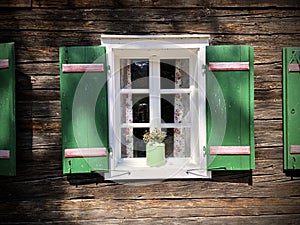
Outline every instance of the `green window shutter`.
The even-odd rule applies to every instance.
[[[14,43],[8,43],[4,44],[0,44],[0,175],[12,176],[16,175],[16,139],[15,116],[15,62],[14,47]]]
[[[254,65],[254,51],[253,47],[247,46],[207,46],[206,51],[207,70],[206,77],[206,86],[207,104],[206,108],[207,120],[207,144],[206,148],[207,158],[207,164],[208,170],[249,170],[255,168],[254,143]]]
[[[90,46],[86,47],[83,46],[79,47],[60,47],[60,72],[61,102],[62,132],[63,164],[63,174],[78,173],[85,173],[108,170],[108,113],[107,90],[107,79],[106,52],[105,47],[95,46]]]
[[[300,95],[300,47],[290,47],[283,49],[283,111],[284,133],[284,169],[287,170],[296,169],[300,169],[300,103],[299,99]]]

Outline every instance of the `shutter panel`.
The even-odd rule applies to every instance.
[[[247,170],[254,169],[255,165],[254,150],[254,68],[254,52],[253,47],[247,46],[207,46],[206,50],[207,72],[206,76],[207,112],[207,145],[206,149],[207,155],[207,162],[208,170]]]
[[[0,44],[0,175],[12,176],[16,175],[16,141],[15,118],[15,64],[14,47],[14,43],[9,43],[5,44]]]
[[[283,105],[284,139],[284,169],[287,170],[296,169],[300,169],[300,103],[299,99],[300,95],[300,47],[290,47],[283,49]]]
[[[108,170],[108,115],[106,54],[105,47],[93,46],[85,47],[64,47],[60,48],[60,66],[61,104],[62,130],[63,166],[63,174],[76,173],[85,173]]]

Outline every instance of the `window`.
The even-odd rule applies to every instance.
[[[63,174],[100,172],[106,179],[115,180],[184,178],[209,178],[213,170],[249,170],[254,168],[254,127],[253,123],[254,105],[254,51],[252,46],[208,46],[208,35],[131,36],[117,36],[101,35],[102,46],[61,47],[60,51],[62,130]],[[159,166],[148,165],[149,147],[143,141],[143,133],[156,129],[166,132],[165,153],[161,154],[165,163]]]
[[[108,59],[110,70],[108,81],[109,108],[110,132],[110,145],[113,150],[110,161],[111,171],[105,175],[109,179],[152,179],[209,177],[211,173],[207,169],[204,148],[206,139],[205,116],[205,77],[203,67],[205,60],[205,47],[208,43],[208,36],[192,36],[122,36],[102,36],[102,44],[107,47]],[[147,131],[152,131],[158,129],[166,132],[165,149],[166,164],[160,167],[150,167],[146,165],[146,145],[143,140],[143,134]]]

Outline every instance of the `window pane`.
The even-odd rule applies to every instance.
[[[166,158],[169,157],[190,157],[190,141],[191,136],[190,132],[190,128],[168,128],[166,129],[161,129],[166,132],[167,132],[167,137],[165,141]]]
[[[148,89],[149,87],[149,60],[143,59],[121,59],[120,62],[121,67],[120,72],[120,85],[121,89]]]
[[[124,158],[129,158],[146,157],[146,145],[143,140],[143,136],[145,132],[149,131],[149,128],[122,128],[121,131],[121,157]]]
[[[161,97],[161,122],[164,123],[177,123],[190,122],[190,94],[185,94],[181,93],[183,94],[162,94]]]
[[[188,88],[189,88],[190,85],[189,80],[189,60],[187,59],[162,59],[160,62],[161,83],[161,89]]]
[[[147,94],[122,94],[121,97],[121,122],[124,123],[149,123],[149,95]]]

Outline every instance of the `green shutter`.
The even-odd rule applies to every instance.
[[[254,52],[253,47],[247,46],[207,46],[206,51],[207,71],[206,75],[207,111],[207,144],[206,148],[207,158],[207,164],[208,170],[249,170],[255,168],[254,145],[254,120],[253,116],[254,112]]]
[[[85,47],[64,47],[60,48],[60,70],[61,98],[62,134],[63,162],[63,174],[76,173],[84,173],[104,171],[108,171],[108,113],[107,90],[106,47],[94,46]]]
[[[300,103],[299,99],[300,95],[300,56],[300,47],[291,47],[283,49],[283,109],[284,131],[284,169],[287,170],[296,169],[300,169]]]
[[[5,175],[12,176],[16,175],[16,141],[15,118],[15,64],[14,47],[14,43],[8,43],[6,44],[0,44],[0,175]]]

